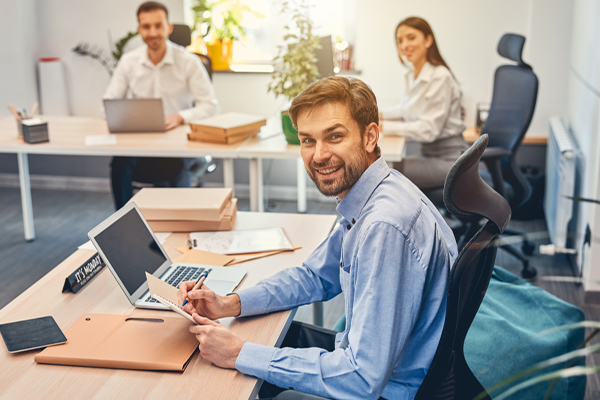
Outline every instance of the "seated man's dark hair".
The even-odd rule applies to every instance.
[[[141,13],[148,12],[156,10],[163,10],[167,17],[167,21],[168,19],[168,11],[166,7],[162,4],[158,2],[150,1],[142,3],[138,8],[137,13],[137,15],[139,21],[139,16]]]

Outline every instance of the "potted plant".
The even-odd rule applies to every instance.
[[[285,32],[284,39],[286,46],[280,46],[278,54],[273,60],[275,70],[272,74],[272,79],[268,87],[268,91],[273,93],[277,96],[284,96],[290,101],[299,94],[318,77],[318,69],[316,65],[317,60],[315,50],[320,48],[319,37],[313,34],[313,24],[308,15],[310,6],[306,0],[287,0],[282,3],[281,14],[291,17],[291,23],[284,25]],[[300,144],[298,133],[294,128],[287,110],[282,112],[282,126],[287,142],[291,144]],[[283,50],[287,46],[287,51]]]
[[[192,31],[199,31],[199,36],[202,40],[206,41],[209,35],[208,42],[206,42],[207,54],[212,59],[213,69],[218,70],[228,70],[231,63],[233,54],[233,41],[245,37],[245,32],[242,25],[243,13],[247,12],[252,14],[257,17],[262,18],[262,15],[253,11],[246,5],[242,5],[239,0],[218,0],[214,1],[206,0],[196,0],[196,4],[192,8],[194,15],[194,24]]]

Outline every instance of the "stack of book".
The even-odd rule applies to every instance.
[[[231,112],[195,121],[190,123],[191,131],[188,135],[188,140],[224,144],[230,144],[244,140],[259,133],[262,126],[266,125],[266,119],[262,116]]]
[[[130,201],[135,202],[152,230],[156,232],[181,232],[220,231],[231,230],[234,226],[237,209],[237,199],[232,197],[232,189],[224,188],[142,188]]]

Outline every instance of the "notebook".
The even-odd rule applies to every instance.
[[[221,296],[232,292],[242,280],[247,272],[246,268],[209,266],[197,264],[172,262],[143,217],[135,202],[130,202],[124,206],[88,233],[89,238],[122,289],[131,304],[139,308],[162,309],[169,309],[150,296],[145,272],[147,272],[177,288],[181,281],[194,280],[207,268],[213,268],[204,284]]]

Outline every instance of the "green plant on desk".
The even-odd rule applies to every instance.
[[[282,2],[281,13],[291,19],[284,27],[285,32],[284,39],[286,46],[279,46],[278,54],[273,60],[274,68],[268,88],[268,92],[272,92],[277,96],[283,96],[290,100],[297,96],[317,78],[319,73],[316,63],[317,59],[315,51],[320,48],[319,37],[313,34],[313,24],[309,16],[310,6],[306,0],[288,0]],[[286,140],[291,144],[300,144],[297,131],[293,127],[289,116],[285,110],[282,114],[282,124]]]

